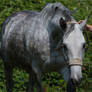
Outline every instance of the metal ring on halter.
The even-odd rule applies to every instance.
[[[78,58],[73,59],[70,63],[69,61],[69,66],[74,66],[75,65],[82,66],[83,65],[82,61]]]

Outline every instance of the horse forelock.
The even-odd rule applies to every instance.
[[[64,34],[63,39],[67,38],[72,31],[74,31],[74,28],[75,24],[71,24],[69,28],[68,28]]]

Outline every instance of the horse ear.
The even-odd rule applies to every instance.
[[[55,13],[57,11],[59,7],[55,5],[53,5],[52,8],[54,11]]]
[[[92,14],[92,11],[91,11],[86,19],[81,23],[80,24],[81,29],[84,30],[88,21],[88,20]]]
[[[81,30],[84,30],[86,27],[87,21],[88,23],[88,18],[87,18],[81,23],[80,24]]]
[[[60,25],[63,30],[65,30],[67,26],[66,21],[62,18],[60,18]]]
[[[57,11],[59,7],[57,6],[55,6],[55,11]]]

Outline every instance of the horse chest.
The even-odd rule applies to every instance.
[[[47,46],[46,48],[43,48],[40,50],[40,57],[41,59],[39,59],[39,60],[42,60],[43,61],[42,66],[43,66],[43,71],[45,71],[45,72],[50,72],[50,71],[57,71],[64,67],[66,63],[65,62],[61,48],[60,50],[52,49],[50,46]],[[39,61],[41,63],[41,61]],[[38,60],[38,59],[37,59]]]
[[[54,71],[58,72],[63,68],[67,65],[66,64],[63,58],[61,57],[63,56],[59,56],[57,57],[50,57],[51,61],[47,63],[47,61],[43,66],[43,70],[42,68],[43,72],[56,72]]]
[[[61,49],[57,51],[56,49],[55,49],[57,45],[60,40],[61,36],[60,38],[60,33],[55,34],[55,32],[54,32],[51,34],[49,34],[47,30],[45,32],[43,29],[43,32],[39,30],[40,31],[36,31],[34,34],[34,41],[30,41],[33,42],[34,42],[34,47],[36,52],[37,51],[39,53],[42,59],[43,60],[47,62],[54,61],[56,60],[54,58],[58,59],[58,58],[62,57],[62,50]],[[30,43],[30,46],[32,46],[32,43]]]

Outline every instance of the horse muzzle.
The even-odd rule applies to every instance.
[[[80,59],[76,58],[77,59],[73,59],[70,63],[69,65],[70,67],[70,79],[73,85],[77,86],[81,83],[82,77],[82,61]]]

